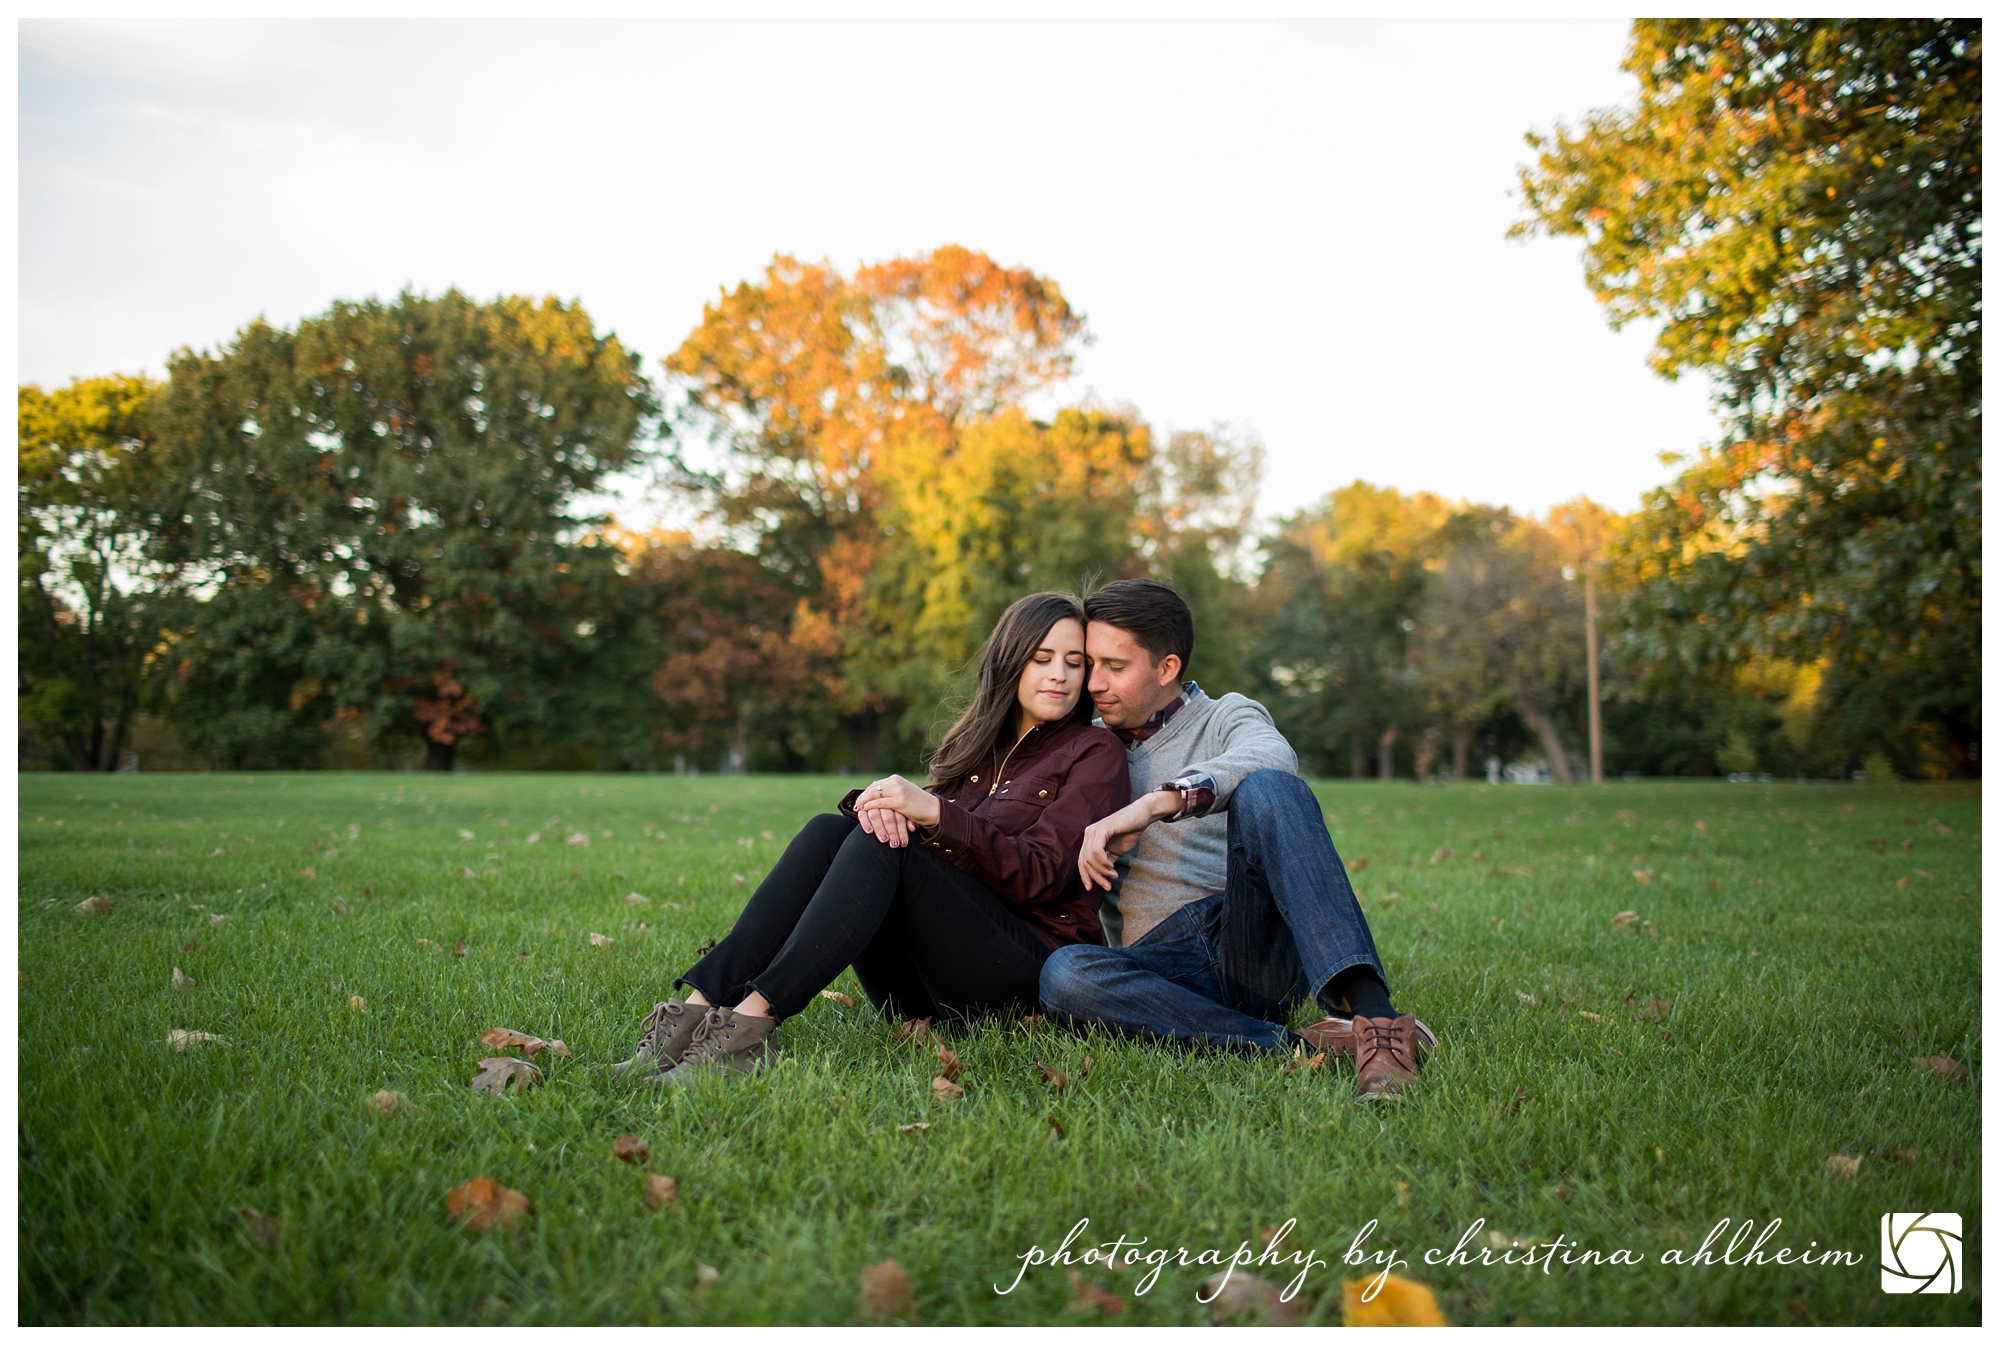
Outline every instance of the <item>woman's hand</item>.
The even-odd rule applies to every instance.
[[[1115,859],[1128,853],[1136,846],[1145,828],[1161,817],[1170,816],[1180,807],[1178,792],[1171,790],[1157,790],[1147,794],[1120,810],[1092,824],[1086,829],[1079,856],[1079,870],[1086,892],[1099,885],[1109,893],[1117,881]]]
[[[893,775],[875,781],[864,790],[854,803],[855,816],[865,832],[894,847],[907,846],[913,826],[936,826],[942,813],[937,797],[899,775]]]

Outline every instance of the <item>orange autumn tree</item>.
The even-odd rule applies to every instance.
[[[956,459],[965,429],[999,420],[1031,393],[1067,378],[1085,329],[1055,283],[1024,268],[1005,268],[980,252],[954,247],[861,268],[849,278],[830,266],[779,255],[758,282],[743,282],[706,307],[702,323],[664,364],[684,396],[676,427],[676,460],[732,536],[792,588],[796,598],[789,639],[810,657],[848,732],[863,770],[875,767],[880,732],[926,694],[903,667],[925,598],[903,581],[924,566],[909,550],[927,506],[917,497],[949,473],[937,465]],[[911,472],[898,480],[898,457]],[[692,460],[709,449],[706,468]]]

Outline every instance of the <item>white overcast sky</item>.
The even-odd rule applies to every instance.
[[[1658,454],[1689,451],[1716,434],[1703,382],[1664,383],[1644,366],[1652,331],[1611,332],[1585,288],[1574,242],[1506,240],[1524,131],[1632,98],[1622,21],[1022,21],[27,21],[20,24],[19,379],[49,384],[116,370],[159,372],[174,347],[214,348],[255,315],[288,324],[339,299],[444,289],[573,297],[658,369],[720,288],[757,275],[776,251],[847,266],[957,242],[1057,279],[1096,337],[1065,397],[1134,405],[1161,431],[1228,423],[1268,446],[1263,513],[1284,514],[1355,478],[1535,511],[1582,493],[1622,510],[1669,474]]]

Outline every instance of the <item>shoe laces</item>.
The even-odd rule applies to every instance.
[[[641,1051],[655,1049],[672,1031],[672,1020],[676,1020],[687,1011],[688,1006],[682,1004],[676,1007],[676,1001],[658,1003],[650,1016],[646,1030],[641,1039]]]
[[[691,1034],[685,1060],[704,1054],[718,1053],[725,1048],[728,1033],[723,1029],[724,1015],[720,1008],[711,1007],[696,1024]]]
[[[1360,1052],[1371,1052],[1382,1051],[1394,1053],[1398,1047],[1397,1032],[1394,1022],[1365,1019],[1356,1019],[1356,1029],[1360,1037]]]

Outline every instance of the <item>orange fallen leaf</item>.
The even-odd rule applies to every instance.
[[[1948,1056],[1937,1054],[1911,1058],[1912,1064],[1918,1069],[1935,1074],[1952,1082],[1964,1081],[1970,1074],[1967,1066]]]
[[[1042,1062],[1037,1061],[1034,1067],[1042,1082],[1053,1086],[1059,1093],[1065,1090],[1069,1082],[1067,1075],[1063,1071],[1054,1068]]]
[[[902,1320],[913,1321],[915,1317],[913,1291],[907,1275],[893,1257],[881,1262],[863,1267],[859,1277],[860,1306],[865,1316],[878,1321]]]
[[[235,1212],[242,1221],[245,1232],[254,1241],[268,1250],[275,1249],[281,1230],[280,1220],[275,1217],[263,1215],[252,1207],[237,1207]]]
[[[1046,1020],[1044,1015],[1040,1013],[1034,1013],[1019,1019],[1019,1026],[1026,1028],[1035,1027],[1044,1024]]]
[[[1371,862],[1371,858],[1365,856],[1351,862],[1346,865],[1347,870],[1350,875],[1361,872],[1367,868]]]
[[[955,1082],[962,1074],[964,1066],[955,1053],[940,1043],[937,1047],[937,1057],[940,1063],[940,1071],[944,1079]]]
[[[1672,1010],[1675,1000],[1668,999],[1651,998],[1646,1006],[1638,1011],[1637,1016],[1640,1020],[1657,1022],[1666,1020]]]
[[[1449,847],[1439,847],[1434,852],[1429,861],[1433,865],[1442,863],[1452,858],[1455,852]]]
[[[538,1068],[524,1060],[513,1057],[490,1057],[480,1060],[480,1070],[471,1084],[473,1092],[501,1094],[512,1084],[517,1093],[523,1093],[541,1082],[541,1074]]]
[[[447,1208],[452,1218],[468,1229],[483,1232],[497,1226],[510,1232],[529,1211],[529,1200],[523,1193],[503,1186],[489,1177],[476,1177],[450,1190],[446,1197]]]
[[[427,938],[419,938],[416,940],[417,946],[433,951],[442,951],[441,945]]]
[[[827,999],[849,1008],[855,1007],[856,1001],[849,995],[829,989],[825,989],[820,992],[820,998]]]
[[[382,1116],[389,1116],[409,1108],[409,1099],[399,1091],[381,1090],[370,1096],[368,1102],[369,1107]]]
[[[612,1150],[614,1157],[623,1162],[636,1165],[642,1165],[648,1160],[650,1153],[649,1143],[642,1138],[631,1134],[620,1134],[613,1141]]]
[[[88,914],[108,914],[112,909],[112,903],[109,898],[101,895],[95,895],[76,903],[76,910]]]
[[[1448,1326],[1430,1290],[1421,1284],[1392,1274],[1384,1277],[1378,1291],[1368,1300],[1363,1297],[1375,1283],[1375,1279],[1343,1281],[1343,1326]]]
[[[306,878],[312,878],[316,877],[316,873],[313,867],[303,867],[298,872],[298,876]]]
[[[1091,1312],[1103,1317],[1122,1315],[1126,1306],[1123,1298],[1105,1291],[1087,1281],[1076,1271],[1072,1269],[1067,1274],[1075,1297],[1069,1305],[1069,1311]]]
[[[648,1208],[656,1211],[674,1203],[677,1195],[677,1184],[673,1178],[659,1174],[647,1174],[646,1184],[642,1194],[642,1199]]]
[[[1197,1301],[1207,1301],[1210,1320],[1218,1325],[1239,1318],[1260,1318],[1271,1326],[1293,1325],[1304,1319],[1304,1307],[1297,1300],[1285,1301],[1278,1288],[1254,1276],[1236,1272],[1228,1275],[1226,1282],[1223,1273],[1213,1274],[1202,1282]]]
[[[961,1099],[965,1096],[964,1088],[945,1077],[940,1075],[932,1079],[931,1088],[934,1098],[940,1101],[953,1101]]]
[[[467,949],[467,943],[463,940],[457,940],[453,949],[454,956],[462,958],[466,955]]]
[[[351,1010],[363,1013],[367,1012],[368,1006],[367,1001],[364,997],[357,994],[349,997],[348,1004]]]
[[[905,1020],[896,1030],[897,1039],[914,1042],[923,1039],[930,1031],[931,1018]]]
[[[1863,1161],[1861,1157],[1844,1154],[1835,1154],[1827,1157],[1824,1164],[1825,1168],[1830,1174],[1852,1181],[1858,1173]]]
[[[1908,1163],[1916,1161],[1921,1155],[1921,1151],[1913,1149],[1901,1148],[1897,1149],[1884,1149],[1882,1156],[1891,1161],[1901,1163]]]

